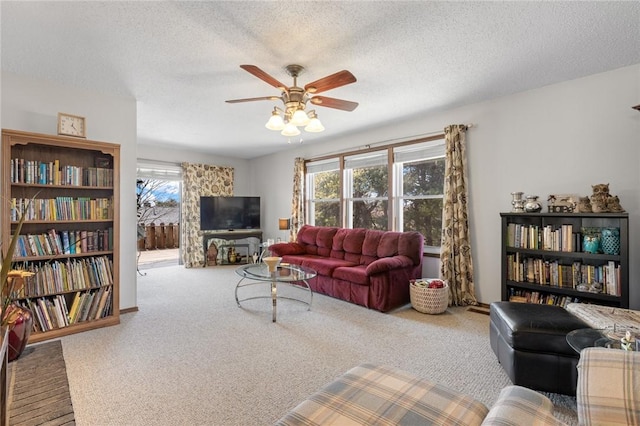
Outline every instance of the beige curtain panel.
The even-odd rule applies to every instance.
[[[450,290],[450,304],[458,306],[471,305],[477,305],[473,276],[473,268],[468,217],[468,192],[466,171],[467,167],[465,138],[467,127],[463,125],[452,125],[445,128],[445,170],[442,241],[441,246],[441,276],[448,281]]]

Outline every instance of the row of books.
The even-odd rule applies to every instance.
[[[58,295],[51,297],[43,297],[35,299],[27,299],[21,302],[22,306],[30,309],[34,316],[33,327],[33,331],[38,332],[43,332],[72,325],[78,323],[92,320],[96,320],[111,315],[112,307],[112,286],[81,292],[76,292],[70,306],[67,303],[67,299],[62,295]]]
[[[11,198],[11,221],[18,221],[23,213],[26,217],[26,220],[43,220],[47,221],[68,220],[109,220],[113,218],[113,203],[111,198],[102,198],[78,197],[76,198],[64,196],[48,199]]]
[[[15,268],[34,272],[33,276],[26,278],[24,288],[12,295],[12,299],[20,299],[44,296],[58,293],[102,287],[114,284],[113,273],[113,262],[108,256],[97,256],[70,260],[48,262],[37,264],[26,262],[14,264]]]
[[[621,270],[620,265],[612,261],[599,265],[584,264],[578,261],[568,264],[562,264],[556,261],[539,258],[520,256],[519,253],[507,255],[507,280],[532,283],[566,288],[579,289],[579,285],[584,284],[590,285],[594,283],[602,284],[602,293],[617,296],[621,296]]]
[[[561,295],[543,293],[535,291],[519,290],[511,288],[510,290],[509,301],[514,302],[527,303],[544,304],[555,305],[565,307],[570,303],[579,303],[581,302],[580,298]]]
[[[32,235],[30,234],[19,235],[18,238],[14,258],[37,256],[56,256],[60,255],[88,253],[102,251],[113,251],[113,228],[110,227],[102,230],[79,230],[75,231],[51,229],[46,233]]]
[[[113,187],[113,169],[95,167],[86,167],[67,165],[61,166],[59,160],[48,162],[30,160],[26,160],[22,158],[13,158],[11,161],[11,183],[39,184],[46,185],[81,186],[109,187]]]
[[[581,251],[581,234],[578,232],[574,232],[572,224],[563,224],[558,226],[548,225],[541,227],[537,225],[525,225],[511,222],[507,226],[507,246],[512,247],[530,249],[569,252]]]

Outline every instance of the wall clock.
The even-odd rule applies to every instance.
[[[65,113],[58,113],[58,134],[62,135],[86,138],[86,122],[85,117],[82,117]]]

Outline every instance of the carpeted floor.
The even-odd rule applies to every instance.
[[[9,382],[9,424],[13,426],[22,425],[46,425],[50,426],[75,425],[74,413],[69,390],[65,362],[60,340],[28,346],[18,359],[9,364],[8,378]]]
[[[270,301],[262,299],[248,301],[240,308],[235,304],[234,291],[238,278],[232,266],[186,269],[180,266],[148,269],[146,276],[138,276],[138,312],[123,315],[119,326],[103,328],[62,338],[77,425],[270,425],[309,395],[350,368],[364,362],[391,365],[470,395],[491,407],[502,388],[510,383],[489,346],[489,316],[462,308],[450,308],[442,315],[424,315],[407,306],[385,314],[315,293],[311,310],[304,305],[286,300],[279,302],[277,323],[272,323]],[[556,407],[556,417],[575,425],[575,398],[551,394]],[[246,287],[244,295],[269,295],[267,285]],[[302,290],[279,286],[278,293],[285,294]]]

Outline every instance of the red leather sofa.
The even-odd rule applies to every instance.
[[[417,232],[396,232],[359,229],[350,229],[304,225],[298,233],[297,242],[276,244],[269,246],[272,254],[283,258],[282,262],[306,266],[316,270],[318,275],[309,282],[311,290],[380,311],[385,312],[409,303],[409,280],[422,277],[423,236]]]

